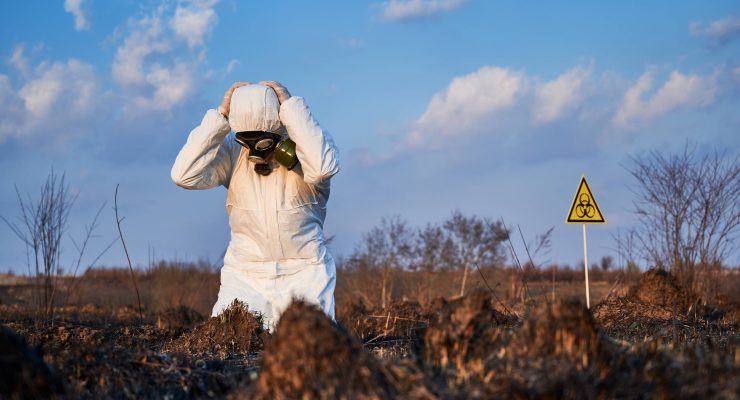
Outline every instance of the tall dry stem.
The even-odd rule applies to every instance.
[[[119,218],[117,202],[117,198],[119,185],[118,183],[116,186],[114,198],[114,207],[118,231],[120,240],[123,246],[124,251],[127,259],[129,270],[131,274],[131,278],[136,292],[139,312],[140,318],[143,322],[143,312],[140,295],[135,275],[125,241],[122,234],[121,223],[125,217]]]

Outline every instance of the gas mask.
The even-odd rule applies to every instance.
[[[281,135],[272,132],[256,131],[236,132],[235,141],[249,150],[248,160],[255,163],[255,172],[266,177],[273,171],[268,161],[270,156],[274,155],[275,160],[289,170],[291,170],[298,164],[298,160],[295,150],[295,142],[288,138],[283,139]]]

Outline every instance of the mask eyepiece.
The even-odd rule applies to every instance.
[[[254,144],[254,149],[262,151],[270,149],[274,145],[275,141],[274,140],[270,138],[271,139],[262,139],[258,141]]]

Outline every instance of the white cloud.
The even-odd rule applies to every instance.
[[[173,68],[166,68],[159,65],[153,65],[146,77],[146,82],[154,88],[151,97],[137,97],[135,101],[138,107],[156,110],[167,110],[176,104],[180,103],[189,95],[193,92],[194,86],[194,80],[192,68],[189,64],[178,62]]]
[[[147,15],[129,21],[121,43],[117,49],[112,69],[113,80],[129,94],[134,108],[146,110],[169,110],[173,107],[184,102],[195,89],[196,85],[198,67],[205,63],[205,41],[218,19],[213,7],[217,4],[217,0],[191,0],[179,2],[173,9],[170,2],[163,4]],[[174,55],[183,51],[190,53],[186,61]],[[229,68],[233,69],[237,65],[230,63]]]
[[[650,68],[635,82],[629,82],[613,71],[606,71],[594,76],[592,63],[578,65],[564,72],[551,81],[545,81],[521,71],[495,66],[485,66],[470,74],[453,78],[447,87],[432,96],[424,112],[408,126],[403,140],[390,144],[394,152],[401,152],[407,147],[438,148],[439,144],[453,139],[464,145],[472,137],[496,137],[500,143],[516,142],[519,136],[530,139],[549,129],[547,125],[558,121],[559,125],[568,126],[571,132],[590,132],[590,139],[595,140],[614,130],[631,130],[639,125],[644,125],[676,111],[710,106],[733,91],[721,88],[720,82],[740,80],[740,68],[721,68],[708,75],[687,74],[673,70],[661,84],[655,84],[656,69]]]
[[[538,87],[535,94],[535,102],[533,108],[533,117],[536,123],[545,123],[550,122],[562,116],[563,113],[575,106],[582,101],[585,95],[584,91],[584,87],[591,75],[591,67],[578,66],[560,75],[554,80],[546,83]]]
[[[24,102],[26,111],[35,117],[42,118],[55,112],[76,113],[83,114],[94,108],[97,82],[92,65],[70,58],[67,62],[41,63],[36,69],[36,77],[25,84],[19,91],[19,95]],[[62,103],[64,110],[60,110]]]
[[[382,14],[384,19],[390,21],[395,21],[412,19],[429,16],[453,10],[463,5],[466,0],[391,0],[382,4],[383,9]]]
[[[141,19],[130,22],[130,33],[124,40],[122,45],[117,49],[112,69],[112,74],[115,81],[122,85],[140,85],[146,83],[146,74],[144,70],[145,59],[150,55],[167,53],[171,48],[169,41],[163,36],[164,28],[161,18],[162,7],[150,16],[146,16]]]
[[[216,4],[218,0],[193,0],[180,3],[178,3],[174,15],[170,21],[170,25],[178,38],[186,41],[188,47],[192,48],[203,45],[205,40],[217,22],[218,18],[213,8]]]
[[[25,45],[21,44],[21,45],[16,46],[10,59],[8,59],[8,63],[16,69],[20,74],[24,76],[29,76],[30,72],[28,61],[24,54],[25,49]]]
[[[89,29],[90,25],[86,15],[82,7],[83,0],[65,0],[64,5],[64,10],[74,16],[75,26],[75,31],[80,31]]]
[[[706,76],[694,75],[686,75],[674,70],[667,81],[651,96],[646,97],[647,92],[652,88],[655,72],[651,69],[643,74],[632,87],[627,90],[613,119],[616,126],[623,128],[630,128],[637,123],[651,121],[673,110],[684,108],[706,107],[714,103],[718,89],[717,84],[717,78],[715,74]]]
[[[232,73],[236,67],[240,65],[240,63],[238,60],[234,59],[233,59],[231,60],[230,60],[226,67],[226,73],[227,75]]]
[[[11,83],[10,78],[6,75],[0,73],[0,144],[8,137],[14,135],[18,135],[18,131],[20,120],[20,116],[24,111],[21,100],[18,97]]]
[[[484,66],[474,73],[453,79],[446,90],[434,95],[428,105],[426,111],[414,122],[414,128],[408,139],[411,145],[420,145],[431,132],[442,132],[447,135],[463,132],[477,125],[485,118],[499,111],[513,107],[521,95],[527,90],[527,79],[524,73],[500,67]]]
[[[740,17],[736,16],[729,16],[724,18],[714,21],[705,27],[704,28],[700,22],[693,22],[689,24],[689,31],[692,36],[704,36],[712,39],[714,45],[722,45],[732,40],[740,34]]]
[[[0,75],[0,141],[10,136],[22,136],[43,130],[58,131],[54,134],[61,136],[74,134],[74,132],[66,132],[61,129],[71,122],[86,121],[96,113],[100,104],[97,79],[92,65],[74,59],[70,59],[65,62],[52,62],[44,61],[34,68],[32,75],[23,82],[19,90],[14,89],[8,76]]]

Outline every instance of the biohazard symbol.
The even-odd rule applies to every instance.
[[[606,222],[600,210],[584,176],[583,176],[573,201],[566,223],[606,223]]]

